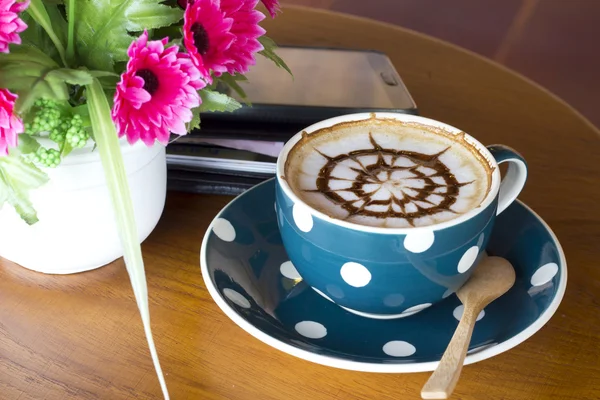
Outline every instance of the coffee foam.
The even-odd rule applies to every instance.
[[[303,136],[290,150],[284,168],[285,177],[292,191],[305,202],[314,208],[334,218],[367,226],[397,228],[405,228],[431,225],[451,220],[479,206],[489,192],[493,167],[462,134],[456,134],[417,123],[406,123],[394,120],[372,118],[368,120],[341,123]]]

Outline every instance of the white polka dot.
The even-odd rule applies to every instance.
[[[479,238],[477,244],[478,247],[481,248],[485,239],[485,235],[486,234],[482,233]]]
[[[458,264],[457,268],[459,273],[463,273],[469,270],[473,265],[478,255],[479,251],[479,246],[473,246],[467,250],[461,258]]]
[[[409,251],[413,253],[421,253],[429,249],[433,245],[435,237],[433,231],[422,231],[420,232],[410,233],[405,237],[404,242],[404,247]]]
[[[227,220],[222,218],[217,218],[214,223],[213,227],[213,231],[217,237],[224,241],[228,242],[232,242],[236,237],[236,233],[234,228],[231,223]]]
[[[383,346],[383,352],[388,355],[394,357],[405,357],[413,355],[416,351],[416,348],[411,344],[407,342],[403,341],[390,341]]]
[[[283,227],[284,223],[284,219],[282,210],[280,209],[278,213],[278,219],[280,227]]]
[[[322,324],[312,321],[303,321],[295,324],[295,330],[301,335],[308,338],[313,339],[319,339],[325,337],[327,334],[327,330]]]
[[[464,310],[464,305],[459,305],[454,309],[453,314],[454,318],[459,321],[462,317]],[[476,319],[476,321],[478,321],[482,319],[485,315],[485,310],[482,310],[478,315]]]
[[[405,310],[402,314],[405,315],[412,315],[417,313],[431,306],[433,304],[431,303],[423,303],[425,304],[421,304],[410,307]]]
[[[404,296],[401,294],[390,294],[386,296],[385,296],[383,300],[384,305],[388,306],[389,307],[399,307],[404,301]]]
[[[321,291],[319,289],[312,287],[313,290],[326,299],[332,302],[333,302],[333,300]]]
[[[283,263],[282,263],[280,267],[280,271],[283,276],[289,279],[295,280],[299,280],[302,279],[302,278],[291,261],[287,261]]]
[[[251,306],[250,302],[242,295],[239,293],[231,289],[227,288],[223,290],[223,294],[230,300],[237,305],[244,308],[250,308]]]
[[[531,284],[534,286],[540,286],[545,284],[552,280],[557,273],[559,269],[557,263],[548,263],[539,268],[533,275],[531,278]]]
[[[313,225],[313,220],[309,210],[304,205],[300,204],[294,204],[293,209],[293,218],[296,225],[300,230],[304,232],[308,232],[312,229]]]
[[[326,287],[327,292],[333,297],[339,299],[344,298],[344,294],[342,290],[342,289],[337,286],[332,284],[328,284]]]
[[[340,273],[345,282],[352,286],[357,287],[363,287],[367,285],[370,281],[372,276],[368,269],[362,265],[354,262],[348,262],[343,265],[340,271]]]
[[[444,299],[455,293],[454,290],[450,289],[446,290],[442,296],[443,300]]]

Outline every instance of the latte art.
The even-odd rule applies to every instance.
[[[489,167],[475,157],[472,149],[459,142],[460,138],[455,138],[438,134],[419,127],[381,125],[372,121],[366,126],[348,124],[340,129],[306,135],[290,152],[286,166],[286,178],[292,189],[299,197],[313,207],[335,218],[370,226],[393,227],[408,227],[423,226],[450,220],[479,205],[487,193],[489,182]]]
[[[383,148],[376,143],[371,134],[368,135],[373,146],[372,149],[356,150],[348,154],[343,154],[331,157],[321,153],[329,161],[321,169],[316,182],[317,189],[307,191],[320,192],[347,211],[349,216],[360,215],[381,218],[404,218],[410,225],[417,218],[438,213],[443,211],[454,212],[451,207],[456,201],[460,187],[473,182],[460,183],[439,158],[448,148],[441,153],[430,155],[414,152]],[[353,177],[348,177],[348,170],[355,172]],[[376,157],[374,164],[372,155]]]

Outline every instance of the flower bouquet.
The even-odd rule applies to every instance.
[[[258,8],[257,0],[0,0],[0,207],[8,203],[27,225],[35,225],[40,220],[29,195],[49,183],[49,172],[80,150],[99,153],[127,269],[141,315],[152,357],[165,398],[168,394],[151,334],[146,282],[141,250],[121,148],[121,143],[166,146],[170,140],[200,127],[200,112],[234,111],[242,105],[216,88],[226,86],[244,96],[240,83],[258,55],[267,57],[290,72],[275,52],[276,46],[259,24],[266,16]],[[279,10],[277,0],[261,0],[272,18]]]

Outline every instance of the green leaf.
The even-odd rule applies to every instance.
[[[96,78],[109,77],[120,79],[120,75],[113,72],[103,71],[99,71],[95,70],[97,71],[87,71],[91,76]]]
[[[53,60],[37,48],[28,46],[20,46],[9,54],[4,54],[0,55],[0,86],[18,93],[19,97],[16,107],[18,113],[23,113],[27,111],[38,98],[46,98],[60,101],[69,99],[69,94],[67,86],[60,73],[53,75],[52,71],[60,69],[54,60]]]
[[[172,39],[167,43],[165,47],[168,48],[174,46],[182,47],[183,39],[179,38],[175,39]]]
[[[67,42],[67,33],[68,29],[67,22],[57,4],[50,4],[45,0],[44,1],[46,10],[50,19],[52,28],[63,45]]]
[[[116,87],[120,80],[120,75],[112,72],[102,71],[88,71],[92,76],[98,79],[107,93],[111,95],[110,100],[111,102],[116,88]]]
[[[107,76],[105,77],[99,77],[98,79],[109,96],[110,93],[110,101],[112,101],[116,87],[121,77],[117,77]]]
[[[34,45],[20,45],[13,48],[9,54],[0,54],[0,66],[4,64],[14,64],[18,66],[20,62],[39,64],[46,67],[53,68],[57,68],[58,64],[41,49]]]
[[[91,69],[113,71],[114,63],[128,59],[126,52],[134,38],[131,34],[138,36],[141,31],[167,26],[179,21],[183,16],[183,10],[161,4],[158,0],[78,0],[75,12],[76,17],[75,28],[76,45],[81,63]]]
[[[225,84],[236,92],[244,101],[248,105],[252,105],[247,98],[246,94],[242,87],[236,82],[241,81],[247,81],[247,78],[245,76],[238,74],[232,76],[226,72],[219,77],[219,81]]]
[[[41,97],[50,98],[60,101],[69,99],[67,83],[74,85],[86,85],[92,82],[92,76],[107,76],[113,74],[102,71],[88,71],[79,69],[59,68],[55,61],[38,49],[30,46],[21,46],[9,54],[0,56],[0,86],[16,91],[19,95],[18,106],[19,113],[27,111],[34,101]]]
[[[67,45],[66,54],[67,60],[71,65],[75,58],[75,52],[74,43],[75,39],[74,37],[75,15],[75,0],[66,0],[67,20],[68,25],[67,32]]]
[[[89,109],[87,104],[83,104],[76,107],[73,107],[71,110],[74,115],[78,115],[82,117],[83,120],[88,119],[90,118]]]
[[[60,18],[64,23],[64,20],[55,5],[49,5],[47,10],[42,0],[31,0],[27,11],[36,22],[44,29],[55,46],[59,54],[63,64],[66,66],[67,64],[65,56],[65,46],[64,41],[66,36],[64,28],[65,30],[66,25],[62,24],[57,20],[53,26],[52,18]],[[49,15],[48,9],[52,10]],[[63,36],[62,41],[60,36],[61,34]]]
[[[125,71],[127,66],[127,62],[125,61],[119,61],[114,63],[114,72],[115,72],[119,75],[120,75]]]
[[[0,157],[0,208],[7,202],[12,205],[24,221],[30,225],[35,224],[38,220],[37,214],[29,198],[29,191],[43,186],[48,180],[48,176],[32,163],[24,158],[18,149],[12,148],[8,156]]]
[[[57,79],[68,83],[74,85],[84,85],[91,84],[93,79],[92,75],[87,71],[83,70],[79,70],[64,68],[60,68],[49,71],[46,76],[46,79]]]
[[[19,150],[24,154],[28,154],[35,153],[40,146],[40,145],[37,140],[30,136],[26,134],[23,134],[19,136]]]
[[[159,40],[166,37],[170,40],[169,44],[175,40],[182,40],[183,32],[181,24],[172,25],[163,27],[153,30],[150,36],[153,40]]]
[[[96,143],[98,148],[113,206],[114,214],[124,254],[125,263],[140,313],[151,355],[165,399],[169,398],[168,392],[157,354],[152,335],[148,302],[147,285],[141,249],[127,177],[116,130],[111,117],[111,110],[105,94],[101,85],[95,78],[92,84],[86,86],[86,95]]]
[[[264,49],[258,53],[273,61],[277,66],[286,70],[293,78],[293,74],[291,70],[287,65],[282,58],[277,55],[275,51],[278,47],[275,42],[275,41],[265,36],[261,36],[258,40],[263,45]]]
[[[196,129],[200,129],[201,120],[200,117],[200,107],[195,107],[197,108],[192,109],[192,114],[193,116],[191,120],[187,125],[187,131],[190,132]]]
[[[61,60],[55,45],[53,43],[42,27],[38,24],[35,21],[28,13],[22,13],[20,17],[28,27],[24,32],[20,33],[21,41],[24,46],[16,45],[11,45],[11,53],[22,47],[31,46],[39,49],[50,58],[57,63],[61,63]]]
[[[73,148],[67,140],[65,140],[60,147],[60,154],[61,158],[63,158],[69,155],[73,150]]]
[[[224,94],[206,89],[204,89],[199,92],[202,99],[202,103],[199,108],[200,108],[200,112],[231,112],[243,106],[239,102],[232,98]]]

